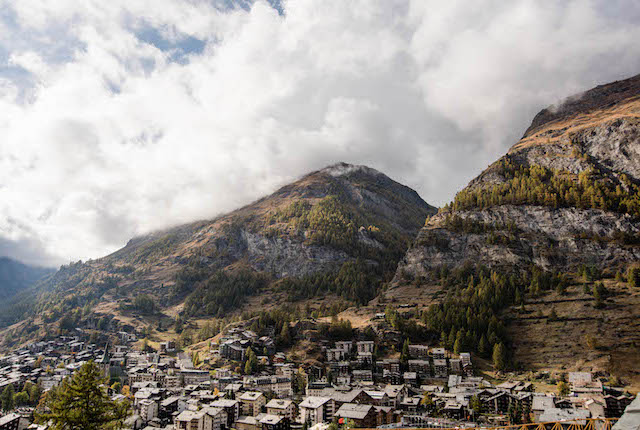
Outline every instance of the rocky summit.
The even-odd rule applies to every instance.
[[[517,267],[537,266],[550,270],[573,270],[584,264],[613,269],[640,259],[639,216],[640,212],[640,75],[626,80],[600,86],[540,112],[519,142],[456,195],[454,201],[429,219],[399,267],[399,274],[422,276],[441,266],[457,267],[467,262],[480,263],[488,266]]]

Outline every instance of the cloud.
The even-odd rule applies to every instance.
[[[292,0],[277,3],[216,1],[144,1],[0,0],[0,228],[1,252],[38,262],[57,262],[103,256],[123,245],[131,236],[166,226],[210,217],[246,203],[307,172],[338,161],[367,164],[416,189],[430,203],[441,205],[517,140],[538,110],[572,93],[640,72],[640,6],[605,1],[499,2],[384,0]]]

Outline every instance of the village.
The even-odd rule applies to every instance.
[[[38,407],[38,398],[59,385],[84,363],[93,360],[103,372],[109,394],[115,399],[129,399],[132,410],[125,427],[132,430],[227,430],[272,430],[345,428],[441,428],[487,426],[515,423],[584,420],[591,418],[619,417],[634,397],[618,388],[611,387],[589,372],[568,372],[563,393],[535,392],[532,382],[514,380],[493,384],[475,373],[471,354],[463,352],[455,354],[440,347],[407,343],[400,358],[378,358],[374,340],[322,341],[323,360],[318,362],[297,362],[278,349],[272,336],[260,336],[243,326],[228,329],[216,342],[210,342],[206,359],[178,350],[174,341],[161,342],[157,350],[135,348],[138,338],[135,333],[119,332],[116,344],[97,345],[79,328],[74,334],[32,344],[0,358],[0,393],[16,393],[15,400],[8,409],[0,419],[0,430],[46,430],[47,424],[34,422],[34,409]],[[18,396],[27,390],[33,396]]]

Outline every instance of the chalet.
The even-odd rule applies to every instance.
[[[512,397],[508,392],[504,391],[500,391],[492,396],[482,401],[483,406],[484,410],[489,411],[496,414],[502,414],[507,413],[512,401]]]
[[[415,413],[418,409],[420,404],[421,398],[419,397],[406,397],[400,402],[399,409],[400,409],[406,412],[413,413]]]
[[[395,422],[395,415],[393,407],[384,407],[376,406],[374,407],[376,414],[376,427],[384,426],[385,425],[389,425]]]
[[[348,403],[342,405],[334,415],[339,418],[338,422],[348,424],[350,428],[374,428],[377,424],[377,414],[374,406],[370,405],[356,404]]]
[[[397,406],[402,400],[402,399],[408,395],[408,390],[406,386],[402,384],[396,385],[389,384],[384,387],[385,394],[386,393],[390,400],[391,404],[395,409]]]
[[[450,359],[449,362],[449,366],[451,373],[457,374],[459,375],[463,373],[462,362],[460,359]]]
[[[390,406],[393,402],[389,397],[385,391],[375,390],[365,390],[365,393],[369,396],[371,400],[367,403],[372,405],[379,406]]]

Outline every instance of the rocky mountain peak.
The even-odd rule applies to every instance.
[[[524,134],[523,138],[527,137],[536,132],[542,127],[550,123],[562,120],[580,114],[585,114],[600,109],[613,107],[618,104],[640,95],[640,74],[630,78],[598,86],[585,92],[573,95],[539,112],[534,118],[531,124]]]
[[[453,202],[431,218],[399,267],[399,272],[424,276],[441,265],[458,266],[466,262],[512,268],[538,266],[548,270],[571,271],[584,264],[623,269],[629,263],[640,259],[640,129],[640,75],[632,78],[597,87],[538,114],[522,139],[511,148],[509,153],[494,163],[457,194]]]

